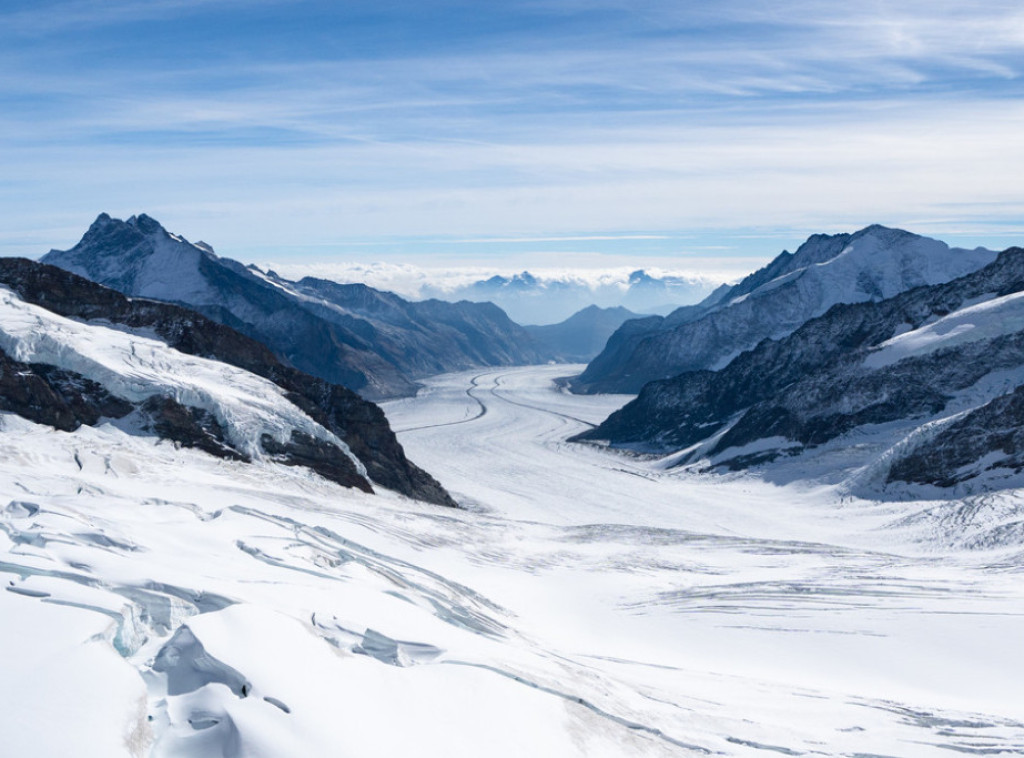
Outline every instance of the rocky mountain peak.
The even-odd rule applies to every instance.
[[[142,234],[149,235],[156,234],[160,232],[167,233],[163,226],[156,220],[144,213],[132,216],[126,221],[127,225],[132,226],[139,230]]]
[[[995,252],[980,248],[973,250],[952,249],[939,240],[875,224],[850,234],[813,234],[792,254],[786,252],[724,293],[716,293],[696,307],[678,309],[663,320],[624,324],[609,340],[605,349],[571,385],[578,392],[638,392],[648,381],[666,379],[686,371],[720,368],[765,338],[781,339],[810,319],[822,315],[835,304],[878,301],[920,286],[941,284],[981,268],[995,259]]]
[[[414,394],[417,388],[415,377],[485,365],[511,365],[536,362],[544,358],[531,338],[498,308],[482,304],[413,303],[363,285],[345,285],[309,278],[294,283],[271,271],[216,256],[209,244],[192,242],[164,228],[152,217],[142,213],[123,222],[102,213],[79,243],[68,251],[52,251],[42,260],[129,295],[186,304],[205,315],[266,344],[283,362],[336,384],[342,384],[373,399]]]

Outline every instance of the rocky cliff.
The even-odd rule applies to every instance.
[[[1014,419],[1024,370],[1024,249],[1010,248],[981,270],[944,284],[920,287],[879,302],[837,305],[780,340],[765,340],[718,371],[693,371],[647,385],[637,399],[579,438],[650,452],[681,451],[676,461],[737,469],[799,455],[827,444],[873,437],[875,450],[884,458],[888,480],[950,484],[978,475],[980,461],[1019,469],[1022,459]]]
[[[132,298],[56,267],[21,259],[0,259],[0,281],[16,298],[16,302],[39,307],[70,321],[50,332],[69,331],[76,323],[107,330],[110,344],[118,343],[122,332],[153,340],[175,352],[223,364],[245,372],[233,376],[244,383],[248,374],[266,380],[287,406],[268,406],[258,397],[240,405],[263,413],[258,426],[230,436],[224,421],[238,416],[221,410],[220,392],[232,392],[232,387],[176,387],[172,374],[157,381],[158,369],[138,375],[151,377],[152,387],[142,379],[123,380],[114,364],[80,352],[73,341],[59,342],[42,324],[34,331],[28,327],[21,338],[12,332],[4,338],[18,355],[5,350],[0,383],[5,409],[67,431],[81,424],[95,424],[101,417],[122,418],[131,413],[139,413],[139,424],[162,437],[224,457],[248,460],[255,451],[287,465],[304,465],[339,483],[369,490],[371,482],[428,502],[453,506],[451,498],[433,478],[407,460],[381,409],[349,390],[285,365],[265,346],[237,331],[180,306],[146,299]],[[24,360],[27,354],[68,362],[70,366],[57,366],[45,360]],[[289,423],[273,417],[275,413],[294,420]],[[352,456],[331,440],[339,440]]]

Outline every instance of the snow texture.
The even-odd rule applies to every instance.
[[[564,442],[629,398],[565,395],[552,382],[580,367],[552,366],[447,375],[431,380],[421,396],[386,405],[403,443],[465,506],[442,510],[384,492],[375,497],[260,461],[247,465],[161,444],[106,423],[65,434],[4,414],[0,439],[0,720],[5,755],[80,758],[130,756],[213,758],[273,755],[552,757],[691,756],[1020,754],[1024,749],[1020,701],[1024,591],[1019,581],[1024,517],[1019,491],[959,501],[877,502],[855,499],[829,483],[777,484],[749,476],[713,477],[660,467],[657,462]]]
[[[133,403],[158,395],[170,396],[183,405],[199,408],[211,413],[224,428],[232,446],[253,458],[263,457],[260,437],[265,433],[282,443],[289,441],[294,430],[332,444],[344,451],[362,474],[366,468],[348,452],[346,444],[304,414],[284,396],[284,391],[273,382],[220,362],[184,354],[155,339],[94,324],[77,322],[24,302],[8,289],[0,286],[0,348],[17,361],[52,365],[74,372],[100,384],[114,395]]]
[[[766,338],[780,339],[837,304],[880,301],[917,287],[948,282],[993,262],[997,253],[981,248],[970,250],[951,248],[937,240],[876,225],[852,234],[811,236],[794,254],[785,253],[726,292],[714,294],[698,306],[678,309],[666,318],[627,322],[572,384],[578,392],[638,392],[647,382],[672,377],[687,371],[722,368]]]

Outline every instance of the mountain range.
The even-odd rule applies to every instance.
[[[397,397],[415,393],[417,377],[478,367],[592,360],[580,376],[567,380],[574,392],[640,393],[597,427],[573,439],[666,456],[666,465],[735,470],[764,465],[780,473],[788,461],[831,460],[834,467],[873,485],[981,486],[1024,469],[1024,341],[1023,254],[951,248],[939,241],[875,224],[852,234],[815,235],[733,286],[722,286],[701,302],[661,317],[590,306],[557,325],[522,327],[492,303],[409,302],[392,293],[309,277],[295,281],[215,255],[206,243],[190,243],[144,214],[121,222],[102,214],[74,249],[49,253],[43,260],[132,296],[112,305],[104,288],[89,290],[76,275],[65,282],[46,264],[30,275],[23,262],[5,274],[18,296],[68,317],[98,319],[136,329],[165,325],[158,335],[177,350],[197,339],[174,323],[200,324],[198,315],[148,300],[170,301],[204,313],[200,334],[226,330],[217,345],[235,345],[223,353],[203,347],[190,350],[276,382],[314,426],[288,422],[286,432],[241,433],[232,425],[235,414],[194,391],[128,391],[124,376],[111,384],[107,373],[78,370],[94,358],[70,358],[78,348],[8,339],[6,377],[33,376],[28,397],[8,378],[8,408],[63,429],[105,417],[126,418],[145,432],[242,462],[265,458],[310,468],[348,486],[369,488],[375,483],[433,502],[452,502],[436,482],[407,462],[378,410],[337,386],[346,383],[365,397]],[[528,291],[537,283],[522,278],[492,285]],[[346,414],[370,420],[357,432]],[[26,291],[24,281],[44,282]]]
[[[781,338],[763,340],[721,368],[692,370],[645,385],[637,398],[577,439],[672,456],[665,464],[736,470],[769,464],[767,471],[784,471],[787,460],[793,460],[791,476],[805,478],[814,472],[848,476],[860,485],[885,488],[909,484],[953,488],[958,492],[1005,486],[1018,480],[1024,461],[1024,249],[1011,247],[981,269],[940,284],[925,284],[884,299],[835,305]],[[965,262],[986,256],[977,250]],[[942,275],[951,269],[938,265],[934,270]]]
[[[73,249],[49,252],[42,260],[129,295],[180,303],[264,343],[285,363],[332,383],[341,384],[371,400],[415,394],[418,377],[481,366],[539,363],[552,358],[499,308],[489,303],[427,301],[414,303],[360,284],[341,284],[309,277],[295,282],[218,255],[204,242],[193,243],[165,229],[145,213],[123,221],[101,214]]]
[[[2,258],[0,268],[0,409],[65,432],[112,421],[122,432],[150,436],[241,464],[257,461],[306,468],[338,484],[372,492],[374,483],[430,503],[454,506],[454,501],[431,476],[408,461],[380,408],[348,390],[284,365],[263,345],[234,330],[177,305],[126,296],[61,269],[25,259]]]
[[[997,253],[982,248],[967,250],[949,248],[945,243],[897,229],[874,225],[853,234],[813,235],[793,253],[785,251],[766,266],[732,287],[721,287],[697,305],[681,307],[665,317],[649,317],[624,323],[582,374],[568,382],[572,391],[582,393],[637,393],[649,381],[666,379],[686,371],[717,369],[763,340],[782,338],[810,319],[823,314],[834,304],[878,301],[919,286],[942,283],[975,270],[991,262]]]
[[[527,325],[523,328],[550,355],[562,362],[576,363],[589,361],[600,353],[609,338],[624,322],[638,318],[637,314],[623,307],[601,308],[595,305],[590,305],[571,316],[561,323],[548,325]]]
[[[680,306],[697,302],[714,290],[716,283],[706,278],[663,273],[650,273],[642,268],[613,276],[607,273],[594,280],[577,275],[546,275],[525,271],[510,276],[496,275],[451,288],[432,287],[425,291],[445,299],[465,299],[477,302],[489,301],[499,305],[518,323],[533,325],[544,325],[563,320],[572,314],[592,305],[607,308],[624,308],[640,313],[668,313]]]

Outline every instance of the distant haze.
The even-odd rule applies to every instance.
[[[699,302],[727,279],[724,275],[706,275],[656,268],[640,269],[625,267],[598,269],[567,269],[543,268],[520,271],[499,270],[482,267],[427,268],[410,264],[284,264],[266,263],[261,265],[289,278],[313,276],[344,283],[359,282],[415,300],[434,298],[449,300],[491,301],[503,308],[513,320],[523,324],[550,324],[562,321],[587,306],[613,307],[623,306],[637,313],[666,313],[679,306]]]

